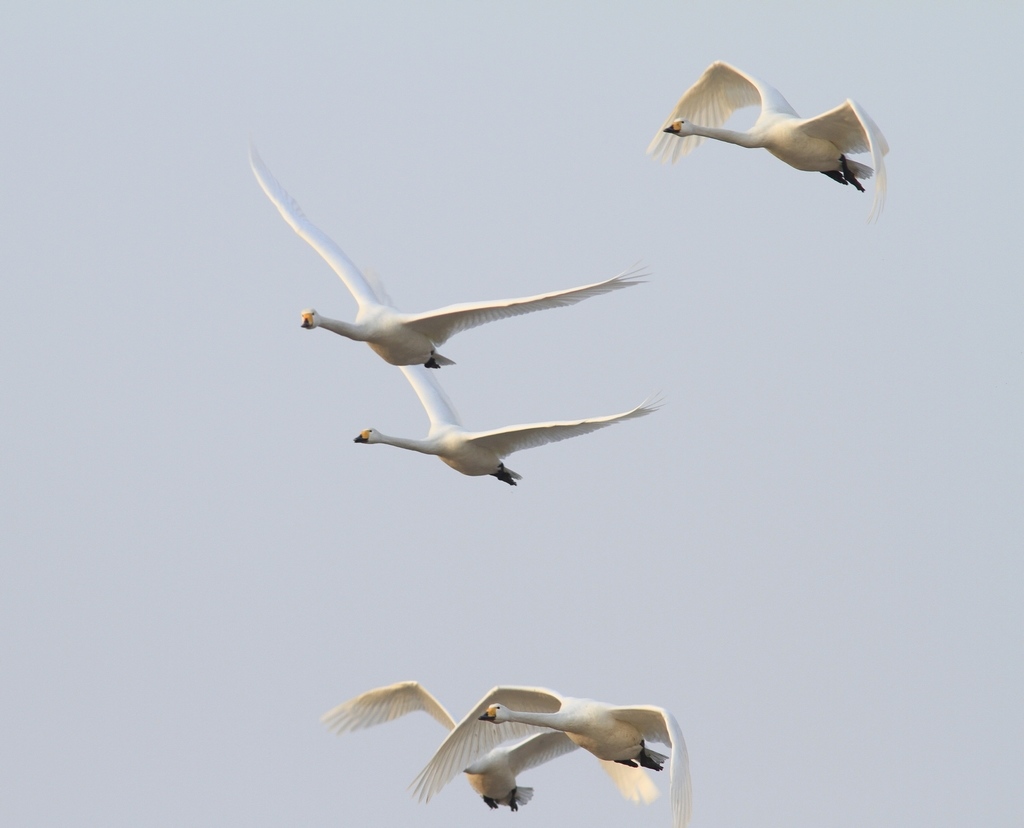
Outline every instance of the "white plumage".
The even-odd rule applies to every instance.
[[[778,90],[719,60],[712,64],[682,96],[648,147],[648,153],[661,160],[674,162],[710,138],[750,148],[763,148],[796,169],[822,172],[837,181],[864,190],[858,179],[875,175],[875,194],[868,220],[877,219],[884,205],[887,181],[883,157],[890,149],[879,128],[861,106],[851,99],[823,114],[802,120]],[[740,132],[721,128],[736,109],[756,105],[762,107],[758,119],[748,131]],[[870,152],[874,168],[846,159],[846,153]]]
[[[430,428],[426,439],[392,437],[374,429],[363,430],[354,442],[370,444],[381,443],[436,456],[455,470],[470,476],[491,475],[511,485],[522,476],[505,467],[501,459],[516,451],[583,435],[619,422],[644,416],[658,409],[660,403],[650,398],[629,411],[602,417],[568,421],[557,421],[509,426],[489,431],[471,432],[464,429],[452,403],[429,370],[418,364],[400,367],[420,400],[430,419]]]
[[[691,817],[691,790],[688,757],[681,729],[670,712],[662,708],[644,705],[621,707],[590,700],[564,697],[549,689],[517,686],[498,686],[489,691],[450,733],[414,781],[414,793],[422,801],[429,801],[465,766],[506,740],[528,736],[540,730],[553,729],[561,731],[571,740],[604,761],[639,764],[659,771],[662,761],[670,760],[670,803],[673,816],[673,828],[685,828]],[[671,756],[666,757],[646,747],[647,739],[671,746]]]
[[[425,365],[432,368],[453,364],[451,360],[436,353],[436,349],[456,333],[491,322],[537,311],[569,306],[589,298],[641,283],[646,273],[637,269],[626,271],[604,281],[559,291],[512,299],[457,304],[418,314],[403,313],[390,306],[384,290],[376,279],[367,279],[335,242],[307,218],[298,204],[273,177],[254,148],[250,146],[250,164],[259,184],[292,229],[318,252],[340,277],[358,304],[358,310],[354,323],[321,316],[314,308],[302,312],[302,327],[309,329],[321,327],[353,340],[364,342],[387,362],[394,365]]]
[[[576,745],[563,732],[549,731],[536,734],[511,746],[497,746],[465,767],[463,771],[470,785],[492,809],[503,804],[515,810],[533,797],[533,788],[519,786],[515,777],[520,773],[577,749]],[[407,681],[371,690],[332,709],[320,719],[337,735],[387,722],[416,711],[424,711],[450,731],[455,728],[455,722],[445,708],[419,682]],[[627,799],[639,802],[651,802],[658,796],[658,789],[642,772],[609,762],[600,762]]]

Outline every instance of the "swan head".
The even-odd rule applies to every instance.
[[[478,717],[480,720],[495,723],[501,723],[509,720],[507,714],[506,708],[499,704],[495,704],[488,707],[484,713]]]
[[[361,432],[354,440],[355,443],[361,443],[366,444],[380,442],[376,432],[372,429],[366,429]]]
[[[312,329],[319,326],[321,318],[315,309],[306,309],[301,314],[302,320],[301,327],[304,329]]]
[[[677,135],[687,135],[692,134],[690,130],[690,125],[681,119],[676,119],[667,127],[662,131],[665,133]]]

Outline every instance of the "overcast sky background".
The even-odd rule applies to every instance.
[[[3,412],[0,609],[0,811],[8,825],[669,826],[667,795],[647,809],[626,803],[583,751],[522,775],[537,795],[520,813],[490,812],[460,779],[424,807],[405,791],[444,734],[424,715],[336,739],[317,720],[331,706],[379,684],[419,679],[458,717],[495,683],[538,685],[618,704],[651,703],[672,709],[686,734],[693,774],[694,827],[1019,826],[1024,822],[1024,438],[1024,306],[1020,79],[1024,16],[1021,4],[624,3],[613,9],[590,3],[186,3],[161,11],[128,4],[11,3],[0,14],[0,313]],[[284,224],[247,166],[250,136],[281,183],[360,266],[375,268],[403,310],[535,293],[604,279],[640,260],[653,274],[648,284],[559,310],[479,328],[450,340],[441,380],[471,429],[620,412],[659,390],[667,403],[655,416],[510,457],[521,485],[461,476],[433,458],[351,441],[364,427],[423,437],[428,421],[403,376],[362,345],[299,327],[302,308],[349,320],[356,306],[329,267]],[[890,141],[888,204],[877,225],[866,225],[871,196],[789,168],[765,153],[710,142],[672,168],[649,161],[644,148],[681,93],[717,58],[776,85],[803,116],[856,98]]]

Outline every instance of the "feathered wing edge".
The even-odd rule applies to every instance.
[[[455,727],[454,719],[435,697],[416,681],[406,681],[370,690],[337,706],[323,715],[320,720],[336,735],[355,730],[372,727],[401,717],[416,711],[424,711],[450,731]]]
[[[536,712],[555,712],[561,708],[561,697],[553,691],[542,688],[498,686],[491,689],[467,714],[446,737],[430,760],[410,785],[413,796],[426,803],[464,769],[504,741],[527,737],[548,729],[511,722],[496,724],[478,720],[489,706],[498,703],[505,704],[512,709]]]
[[[645,269],[635,267],[606,280],[577,287],[520,298],[456,304],[420,314],[403,314],[403,321],[406,326],[428,337],[435,345],[440,346],[456,333],[491,322],[542,310],[571,306],[589,298],[642,283],[649,274]]]
[[[263,162],[254,145],[250,142],[250,165],[259,184],[289,226],[321,256],[337,274],[360,306],[378,304],[377,297],[361,272],[335,242],[307,218],[300,206],[279,183]]]
[[[673,815],[673,828],[686,828],[692,816],[692,794],[688,754],[684,738],[680,727],[674,716],[668,710],[659,707],[643,705],[639,706],[615,708],[615,714],[637,727],[645,738],[671,746],[670,789],[670,802]]]
[[[883,210],[886,196],[887,180],[887,175],[884,163],[884,157],[889,151],[888,143],[878,126],[863,108],[854,100],[848,98],[848,102],[862,124],[867,135],[871,155],[875,170],[874,196],[871,210],[868,217],[868,223],[877,220]]]
[[[689,136],[679,137],[663,132],[674,121],[680,119],[703,126],[722,127],[736,109],[756,105],[763,106],[765,91],[771,98],[773,103],[777,104],[776,97],[787,107],[791,108],[777,91],[724,62],[716,61],[707,68],[701,76],[681,97],[672,111],[662,124],[647,149],[647,154],[662,162],[676,162],[680,157],[689,154],[706,139],[700,136]]]
[[[571,421],[557,421],[513,426],[484,432],[466,433],[466,439],[495,451],[501,458],[517,451],[584,435],[616,423],[645,416],[661,407],[661,398],[657,395],[653,395],[634,408],[623,413]]]
[[[566,734],[560,731],[550,731],[537,734],[508,749],[508,758],[510,769],[514,775],[548,762],[554,759],[576,750],[578,746],[570,740]]]

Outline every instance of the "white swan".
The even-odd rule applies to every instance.
[[[490,322],[536,311],[573,305],[585,299],[641,283],[646,273],[636,269],[626,271],[602,282],[523,298],[458,304],[419,314],[402,313],[392,307],[380,286],[367,279],[336,244],[306,217],[300,207],[271,174],[254,148],[250,145],[250,164],[259,184],[292,229],[318,252],[340,277],[358,304],[358,311],[354,322],[346,322],[321,316],[312,308],[302,312],[302,327],[308,329],[321,327],[353,340],[364,342],[387,362],[394,365],[420,364],[432,368],[454,364],[451,360],[436,353],[436,349],[456,333]]]
[[[503,804],[514,811],[533,798],[533,788],[519,786],[515,778],[519,773],[577,749],[577,745],[560,732],[549,732],[535,735],[509,747],[497,747],[467,766],[463,771],[470,785],[492,810]],[[418,682],[406,681],[368,691],[336,707],[320,718],[337,735],[387,722],[415,711],[424,711],[450,731],[455,728],[455,722],[443,706]],[[601,761],[601,765],[615,782],[623,796],[633,801],[649,803],[659,796],[658,788],[642,773],[614,763]]]
[[[656,411],[660,403],[650,398],[631,410],[618,414],[572,421],[559,421],[509,426],[489,431],[473,432],[464,430],[453,405],[435,378],[424,366],[413,365],[400,367],[417,394],[430,419],[430,428],[425,439],[392,437],[374,429],[363,430],[353,442],[368,444],[385,444],[436,456],[455,470],[470,476],[491,475],[506,483],[515,486],[521,475],[505,467],[502,459],[513,452],[586,434],[620,421],[641,417]]]
[[[886,189],[886,176],[883,157],[889,150],[886,140],[875,123],[859,104],[850,99],[830,111],[812,118],[801,119],[778,90],[719,60],[709,66],[695,84],[685,92],[648,147],[648,153],[661,160],[674,162],[700,145],[706,137],[750,148],[765,148],[776,157],[799,170],[821,172],[842,184],[851,184],[863,192],[864,188],[858,180],[875,174],[875,195],[868,221],[877,218],[883,208]],[[721,128],[736,109],[759,104],[762,111],[751,130],[740,132]],[[874,169],[848,159],[845,154],[870,151]]]
[[[504,740],[531,735],[539,728],[563,731],[573,742],[601,759],[633,767],[638,765],[660,771],[667,757],[648,749],[647,739],[671,746],[670,799],[674,828],[685,828],[691,817],[691,791],[688,756],[680,727],[670,712],[662,708],[644,705],[621,707],[585,699],[563,697],[551,690],[530,687],[498,686],[489,691],[451,732],[413,782],[414,794],[422,801],[429,801],[463,768]]]

